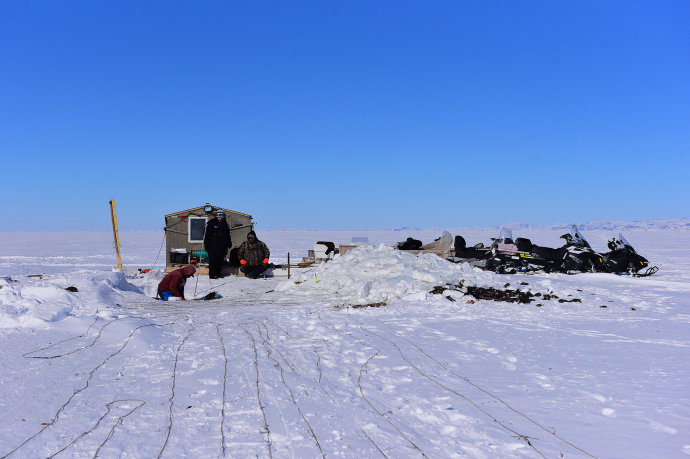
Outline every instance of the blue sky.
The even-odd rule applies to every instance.
[[[690,218],[690,3],[686,1],[292,1],[288,2],[54,1],[0,0],[0,147],[3,175],[0,231],[109,230],[108,199],[115,198],[121,230],[159,229],[164,214],[209,203],[252,214],[259,228],[344,229],[477,226],[519,221],[540,224],[608,219]]]

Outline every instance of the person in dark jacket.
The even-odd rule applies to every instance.
[[[214,279],[222,277],[221,268],[228,250],[232,245],[229,226],[225,218],[224,210],[220,209],[216,211],[216,218],[209,220],[206,225],[204,240],[204,245],[205,249],[208,254],[209,266],[209,278]]]
[[[189,265],[182,268],[180,268],[169,273],[164,277],[158,285],[158,297],[165,300],[170,296],[174,296],[179,297],[185,301],[184,290],[187,278],[193,276],[196,271],[194,266]]]
[[[269,262],[270,252],[266,244],[258,239],[254,231],[250,231],[246,239],[240,246],[238,250],[238,258],[240,259],[241,271],[248,277],[254,279],[258,278],[260,274],[267,270],[269,266]]]

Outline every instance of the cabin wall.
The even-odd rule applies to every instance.
[[[185,249],[189,255],[195,250],[203,250],[203,243],[188,243],[189,217],[203,217],[207,221],[211,218],[215,218],[215,207],[213,213],[207,214],[202,208],[191,210],[181,214],[173,214],[165,217],[166,237],[166,267],[172,267],[171,254],[171,249]],[[230,232],[233,248],[238,247],[245,240],[247,235],[252,228],[252,223],[251,216],[235,213],[229,210],[223,209],[226,214],[226,219],[230,227]]]

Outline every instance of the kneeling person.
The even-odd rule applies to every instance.
[[[193,276],[196,271],[194,266],[189,265],[182,268],[180,268],[169,273],[164,277],[158,285],[158,297],[167,301],[168,297],[171,296],[179,297],[183,300],[185,300],[184,293],[184,289],[187,278]]]
[[[247,237],[247,240],[242,243],[238,249],[238,258],[240,259],[241,271],[248,277],[254,279],[258,278],[260,274],[267,270],[269,266],[270,251],[264,242],[257,239],[255,231],[250,231]]]

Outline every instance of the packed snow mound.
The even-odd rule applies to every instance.
[[[76,277],[68,282],[60,276],[33,277],[28,276],[0,278],[0,328],[46,328],[52,323],[71,317],[96,315],[102,309],[128,298],[138,299],[142,295],[153,289],[163,274],[157,273],[147,280],[137,280],[142,286],[135,285],[120,271],[98,273],[89,279]],[[66,290],[67,285],[80,285],[73,291]]]
[[[103,283],[114,290],[123,291],[128,291],[138,293],[143,293],[139,288],[128,281],[123,272],[119,271],[110,272],[99,274],[93,277],[92,280],[95,284]]]
[[[13,328],[17,327],[38,328],[47,328],[51,322],[56,322],[72,315],[73,308],[78,304],[78,300],[73,294],[57,286],[51,285],[38,285],[34,282],[20,282],[10,279],[0,279],[0,328]]]
[[[276,290],[304,296],[329,295],[335,296],[338,301],[355,304],[360,303],[389,302],[398,299],[425,300],[431,289],[436,285],[455,284],[464,279],[468,283],[475,285],[490,285],[495,283],[493,274],[473,268],[467,263],[455,264],[433,254],[425,254],[415,255],[380,244],[378,247],[367,245],[359,247],[341,255],[336,255],[333,260],[320,264],[312,271],[298,273],[289,280],[278,285]]]
[[[95,289],[95,293],[94,297],[98,299],[102,305],[118,303],[124,300],[124,297],[137,297],[144,293],[142,289],[131,283],[123,272],[115,270],[108,272],[97,274],[91,278],[92,285]]]
[[[148,297],[157,297],[157,288],[160,281],[168,274],[164,271],[160,270],[152,270],[144,273],[138,273],[133,277],[126,279],[130,286],[137,288],[138,292],[142,293]]]

